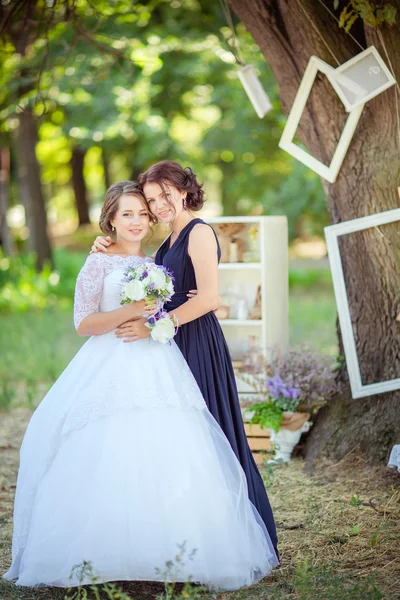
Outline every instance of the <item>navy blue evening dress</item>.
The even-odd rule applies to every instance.
[[[266,526],[275,549],[277,548],[277,534],[272,512],[263,481],[249,447],[245,433],[233,368],[228,348],[219,321],[212,311],[182,326],[174,339],[186,360],[199,386],[203,396],[211,413],[218,423],[229,441],[246,475],[250,499],[258,511]],[[188,300],[187,295],[188,291],[196,288],[196,280],[193,265],[188,252],[189,235],[195,225],[204,222],[197,217],[185,226],[170,249],[170,237],[166,239],[157,252],[155,262],[168,268],[175,277],[175,293],[171,301],[164,307],[169,311],[174,310]],[[218,245],[218,260],[221,253]]]

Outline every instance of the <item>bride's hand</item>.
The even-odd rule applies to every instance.
[[[139,318],[143,316],[152,316],[156,312],[158,308],[156,303],[150,304],[146,304],[146,300],[144,299],[140,301],[134,301],[130,303],[131,311],[132,318]]]
[[[142,318],[129,321],[119,326],[116,331],[116,338],[125,338],[123,343],[136,341],[140,339],[144,339],[150,336],[150,330],[145,325],[147,319]]]
[[[111,245],[113,242],[110,236],[104,237],[106,236],[97,236],[93,244],[89,253],[90,254],[100,252],[107,252],[107,247]]]

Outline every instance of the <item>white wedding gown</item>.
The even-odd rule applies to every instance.
[[[165,564],[181,553],[177,545],[185,543],[186,552],[173,576],[178,581],[191,580],[216,589],[236,589],[260,581],[278,562],[265,526],[248,497],[245,475],[221,429],[209,412],[194,378],[176,344],[164,345],[149,339],[126,344],[111,332],[89,338],[60,376],[32,416],[22,444],[15,502],[12,565],[4,577],[24,586],[48,585],[66,587],[90,582],[90,576],[79,581],[77,573],[70,579],[72,568],[88,560],[98,582],[121,580],[165,581]],[[95,311],[109,311],[120,307],[120,284],[125,268],[139,264],[144,259],[96,254],[89,256],[78,278],[75,299],[75,326],[85,317]]]

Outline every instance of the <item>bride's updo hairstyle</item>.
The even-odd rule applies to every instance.
[[[168,184],[176,188],[182,192],[186,192],[186,202],[188,210],[196,211],[200,210],[203,206],[205,200],[204,195],[203,185],[198,182],[195,174],[189,166],[184,168],[178,163],[173,161],[165,160],[152,165],[149,169],[139,176],[138,183],[142,191],[147,183],[157,183],[165,193],[165,185]]]
[[[115,232],[113,232],[111,223],[119,207],[119,201],[122,196],[127,195],[136,196],[141,202],[146,211],[149,213],[149,218],[150,224],[154,224],[156,221],[150,210],[146,199],[140,187],[134,181],[121,181],[110,186],[106,193],[105,198],[100,217],[99,224],[101,231],[106,235],[115,237]]]

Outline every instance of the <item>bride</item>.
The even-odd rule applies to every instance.
[[[237,589],[260,581],[278,562],[265,525],[248,497],[245,475],[224,434],[208,410],[195,380],[175,342],[163,344],[148,338],[131,345],[113,335],[117,326],[136,316],[154,313],[154,307],[147,307],[144,300],[121,305],[121,283],[126,269],[153,262],[141,251],[141,242],[149,230],[151,218],[145,198],[132,182],[119,182],[108,190],[102,211],[100,226],[105,234],[113,233],[116,241],[109,253],[90,254],[77,279],[74,310],[75,325],[79,335],[90,337],[55,383],[32,416],[22,444],[15,502],[12,565],[4,577],[22,586],[50,585],[62,587],[90,583],[89,577],[80,581],[73,567],[88,561],[98,582],[121,580],[163,580],[162,567],[177,554],[178,545],[184,544],[191,553],[190,562],[181,561],[177,580],[198,582],[214,589]]]

